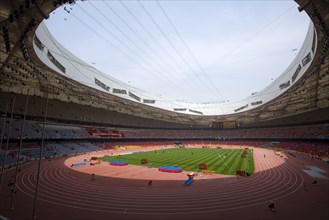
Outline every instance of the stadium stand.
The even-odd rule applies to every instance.
[[[158,100],[146,99],[140,94],[130,92],[128,87],[124,90],[115,90],[116,94],[112,94],[104,81],[97,81],[98,88],[88,86],[79,81],[79,77],[72,77],[76,72],[69,69],[71,58],[79,63],[79,59],[73,56],[69,59],[57,58],[55,52],[49,50],[43,58],[39,56],[44,46],[56,42],[37,27],[57,8],[66,3],[72,4],[76,1],[26,1],[26,11],[21,0],[4,0],[0,5],[3,11],[0,15],[4,42],[1,46],[0,99],[0,133],[1,137],[0,164],[10,172],[16,165],[21,139],[22,143],[21,155],[18,160],[19,164],[32,163],[36,160],[75,156],[105,150],[123,149],[137,150],[151,146],[174,146],[174,142],[182,143],[181,147],[228,147],[232,145],[275,149],[287,152],[293,155],[297,153],[321,160],[329,161],[329,93],[328,88],[329,76],[328,57],[329,33],[329,9],[327,1],[322,0],[316,1],[295,0],[300,5],[299,10],[307,13],[312,21],[306,37],[305,46],[291,66],[292,72],[286,73],[271,86],[279,90],[280,94],[267,96],[265,91],[264,100],[254,100],[249,103],[241,103],[226,114],[205,114],[188,107],[177,106],[183,109],[188,110],[189,115],[173,109],[169,110],[156,107]],[[305,183],[301,176],[291,171],[296,179],[296,191]],[[289,183],[278,190],[283,192],[282,198],[291,192]],[[121,200],[123,186],[120,186],[111,192]],[[25,104],[29,96],[28,110],[24,121]],[[226,122],[234,122],[232,128],[222,127]],[[117,94],[130,94],[127,99],[121,98]],[[57,52],[66,50],[57,44]],[[76,203],[80,200],[70,201],[69,207]],[[266,198],[273,194],[266,189]],[[327,199],[316,205],[327,204]],[[145,189],[141,187],[130,194]],[[218,106],[214,108],[211,104],[211,109],[222,109]],[[249,204],[249,199],[240,204]],[[54,64],[58,71],[50,68]],[[145,104],[137,102],[143,99]],[[0,211],[9,211],[8,207]],[[175,102],[168,102],[171,107]],[[273,169],[274,174],[280,169]],[[261,200],[257,207],[265,201]],[[200,203],[193,207],[199,208]],[[109,206],[116,207],[112,202]],[[143,199],[137,198],[143,204]],[[132,199],[130,205],[136,202]],[[10,39],[6,37],[9,32]],[[293,206],[295,202],[289,201]],[[281,172],[287,172],[284,168]],[[222,204],[226,204],[226,198]],[[120,195],[114,194],[118,191]]]

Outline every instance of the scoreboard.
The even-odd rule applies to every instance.
[[[221,122],[212,122],[210,126],[212,128],[218,128],[229,129],[236,128],[236,121],[225,121]]]

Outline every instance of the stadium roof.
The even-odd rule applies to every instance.
[[[257,93],[250,96],[245,99],[235,103],[207,104],[192,104],[165,100],[147,93],[110,77],[105,77],[103,73],[80,60],[58,43],[48,32],[43,24],[37,29],[39,23],[49,18],[49,14],[63,3],[74,4],[74,1],[13,1],[5,0],[0,3],[2,10],[0,20],[3,31],[4,44],[1,45],[1,91],[42,96],[48,93],[50,98],[65,101],[73,101],[85,105],[90,105],[120,112],[148,118],[159,118],[163,120],[194,124],[208,124],[214,121],[235,121],[246,122],[270,120],[329,107],[329,91],[328,86],[329,78],[328,61],[328,18],[329,9],[327,1],[296,1],[301,5],[299,9],[307,12],[313,22],[310,26],[305,42],[294,60],[284,73],[270,85]],[[92,73],[91,77],[83,77]]]
[[[67,49],[89,65],[114,78],[124,83],[144,90],[156,97],[160,96],[170,100],[179,100],[191,103],[214,103],[235,102],[263,89],[284,72],[300,50],[305,38],[309,25],[310,19],[304,11],[299,12],[296,3],[291,1],[152,1],[91,1],[77,2],[72,5],[64,5],[50,14],[50,18],[45,21],[47,27],[55,39]]]

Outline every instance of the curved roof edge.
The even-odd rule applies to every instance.
[[[133,87],[110,76],[98,70],[77,57],[59,43],[51,34],[48,30],[44,22],[42,21],[35,32],[33,43],[34,50],[40,60],[46,65],[58,73],[85,85],[101,91],[107,93],[126,99],[147,105],[175,112],[196,115],[223,115],[243,112],[253,109],[269,102],[282,94],[299,80],[306,71],[314,57],[317,42],[316,33],[313,23],[310,22],[309,28],[303,44],[296,57],[283,73],[274,81],[269,85],[260,91],[249,96],[239,101],[224,103],[196,104],[170,100],[163,97],[153,95],[143,90]]]

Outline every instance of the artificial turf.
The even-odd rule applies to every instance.
[[[203,148],[170,148],[172,149],[156,150],[117,156],[109,156],[98,158],[103,161],[121,160],[133,165],[146,166],[152,165],[150,166],[157,168],[160,166],[176,166],[181,168],[186,171],[199,171],[199,164],[204,163],[207,165],[207,171],[211,170],[215,173],[222,174],[235,175],[237,170],[241,169],[247,171],[251,175],[254,171],[254,166],[253,153],[252,149],[236,149],[231,148],[225,149]],[[141,159],[148,159],[148,164],[141,164]],[[245,159],[241,157],[241,156],[245,150],[248,152]]]

